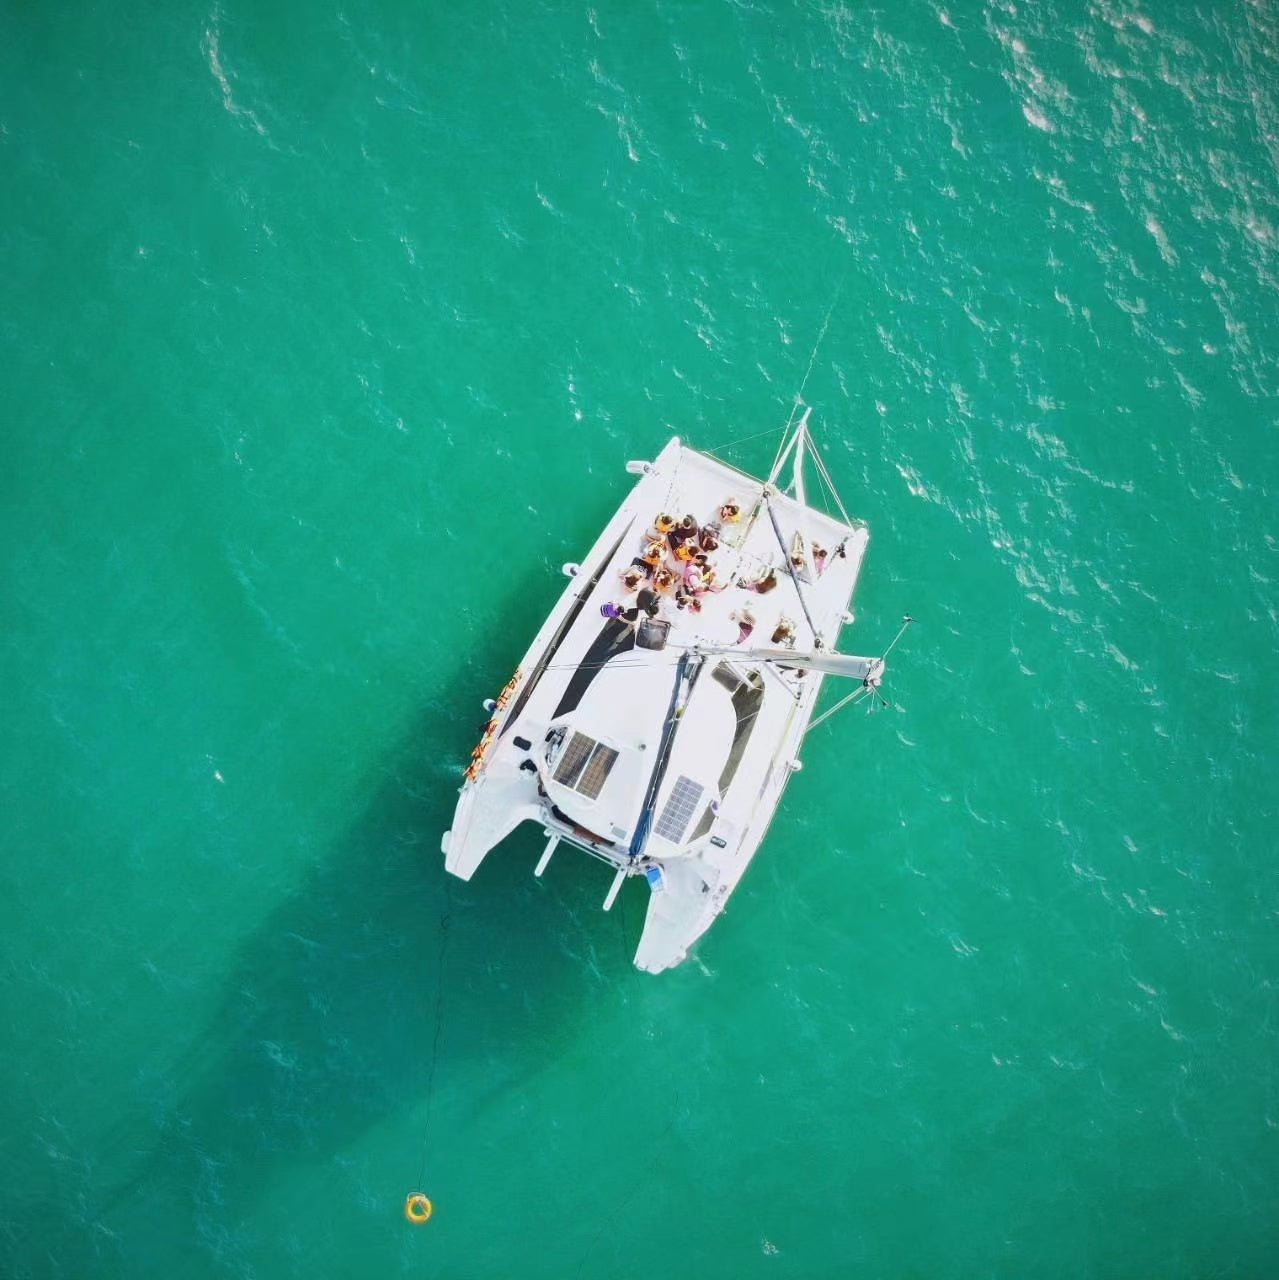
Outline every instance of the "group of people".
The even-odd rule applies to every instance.
[[[658,515],[643,540],[640,552],[620,575],[623,592],[636,595],[633,605],[612,602],[601,605],[601,615],[635,624],[642,616],[657,617],[665,601],[672,600],[676,608],[696,614],[701,611],[705,595],[725,590],[729,583],[720,581],[711,557],[718,550],[725,525],[741,521],[742,505],[731,496],[718,507],[715,517],[701,525],[691,513],[678,519],[664,512]],[[739,627],[738,643],[743,643],[753,632],[757,620],[748,606],[729,614]],[[754,580],[738,584],[747,590],[765,594],[777,586],[777,570],[770,568]],[[772,638],[774,644],[794,644],[794,623],[781,617]]]
[[[637,593],[633,610],[620,605],[606,605],[601,608],[605,615],[634,621],[629,615],[644,612],[655,617],[664,598],[672,600],[677,608],[694,613],[700,612],[704,595],[724,590],[728,584],[721,582],[711,558],[718,549],[724,524],[741,520],[741,505],[730,497],[717,510],[716,517],[701,525],[691,513],[678,519],[666,513],[659,513],[643,540],[641,551],[621,574],[622,587],[626,593]]]

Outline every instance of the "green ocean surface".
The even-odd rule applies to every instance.
[[[1270,3],[693,3],[103,6],[0,3],[0,311],[3,759],[0,781],[0,1276],[38,1278],[527,1277],[1248,1278],[1279,1275],[1278,866],[1279,15]],[[479,722],[579,559],[629,487],[625,461],[652,457],[674,433],[759,475],[801,389],[844,502],[873,532],[846,648],[877,653],[908,611],[921,620],[894,652],[879,714],[842,713],[815,731],[769,836],[725,914],[682,968],[651,978],[630,967],[648,891],[633,882],[606,916],[607,870],[564,851],[536,881],[539,831],[522,829],[467,884],[445,878],[439,847]],[[404,1222],[404,1196],[422,1189],[436,1205],[428,1225]]]

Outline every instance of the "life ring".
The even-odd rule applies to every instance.
[[[409,1222],[417,1224],[425,1223],[431,1217],[433,1210],[432,1203],[425,1194],[417,1192],[409,1195],[406,1200],[404,1210],[405,1217]]]

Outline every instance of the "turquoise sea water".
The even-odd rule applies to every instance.
[[[0,779],[0,1273],[7,1277],[1263,1277],[1279,1274],[1278,881],[1275,852],[1279,276],[1279,19],[1272,4],[619,4],[42,6],[0,5],[0,161],[4,758]],[[815,731],[764,850],[691,963],[656,979],[630,969],[645,890],[602,915],[607,872],[565,854],[536,882],[537,832],[519,835],[468,884],[446,883],[438,848],[481,714],[562,586],[557,566],[583,553],[630,483],[621,468],[678,433],[707,448],[781,427],[801,385],[846,502],[873,530],[848,648],[873,653],[909,610],[921,620],[893,656],[889,712],[843,715]],[[437,1205],[427,1226],[402,1221],[403,1196],[422,1188]],[[768,437],[723,453],[756,472],[772,457]]]

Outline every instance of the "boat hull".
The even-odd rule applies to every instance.
[[[824,678],[822,671],[787,668],[785,644],[833,651],[856,583],[869,536],[864,526],[836,520],[673,439],[651,464],[630,464],[640,478],[579,564],[500,697],[465,773],[452,826],[442,839],[446,870],[466,880],[518,825],[538,823],[549,841],[538,875],[559,843],[572,846],[609,865],[615,874],[606,907],[627,877],[644,878],[651,892],[634,964],[654,974],[679,964],[720,914],[763,841],[798,757]],[[737,521],[722,523],[712,562],[718,579],[695,594],[695,607],[678,608],[673,594],[654,594],[657,630],[646,634],[623,575],[654,539],[654,522],[662,512],[714,512],[735,504],[742,509]],[[782,659],[751,659],[749,640],[778,644]],[[686,574],[678,557],[662,552],[664,567]],[[795,548],[806,554],[807,563],[794,567]],[[772,589],[757,590],[772,569]]]

